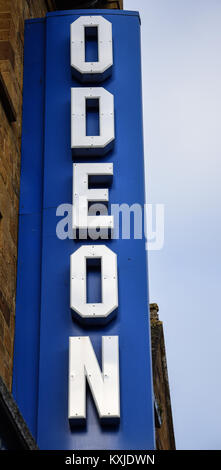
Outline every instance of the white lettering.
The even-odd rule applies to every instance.
[[[74,315],[79,320],[90,323],[90,319],[95,323],[103,324],[111,320],[118,306],[118,287],[117,264],[117,256],[114,252],[104,245],[83,245],[71,255],[71,272],[70,305]],[[101,261],[101,283],[102,301],[97,303],[87,303],[87,260],[90,260],[95,263],[97,259]]]
[[[86,238],[88,230],[90,230],[90,235],[98,229],[100,229],[100,235],[104,230],[107,236],[108,235],[107,230],[109,229],[113,230],[114,220],[113,216],[101,215],[96,215],[97,210],[101,213],[101,207],[99,208],[93,205],[90,211],[91,216],[87,213],[89,212],[88,203],[100,201],[108,202],[109,198],[108,189],[98,188],[88,188],[89,184],[89,179],[96,182],[98,177],[99,184],[106,177],[112,177],[113,173],[113,163],[85,163],[73,164],[73,229],[75,235],[78,230],[79,234],[79,238]],[[103,210],[104,205],[101,205]]]
[[[89,337],[69,337],[69,420],[71,425],[77,424],[80,421],[85,422],[86,416],[86,379],[87,379],[97,410],[101,420],[119,420],[120,416],[119,356],[118,336],[112,336],[102,337],[102,373]]]
[[[103,155],[109,151],[112,147],[115,139],[114,124],[114,99],[113,95],[102,87],[97,87],[95,88],[71,88],[71,141],[72,155],[77,156]],[[99,102],[99,135],[92,136],[90,135],[86,135],[86,120],[87,116],[86,109],[86,102],[95,102],[95,100]]]
[[[72,71],[76,78],[82,82],[94,81],[98,82],[104,80],[111,74],[113,62],[112,39],[112,24],[104,18],[100,16],[81,16],[76,21],[71,24],[71,42],[70,46],[71,52],[71,63]],[[85,54],[85,50],[86,46],[85,42],[86,31],[90,37],[95,33],[97,35],[98,57],[98,61],[86,61]]]

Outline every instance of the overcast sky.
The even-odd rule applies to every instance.
[[[149,272],[150,302],[158,302],[160,318],[164,324],[164,328],[171,395],[177,449],[221,449],[221,400],[220,396],[221,378],[221,303],[220,299],[221,285],[221,251],[220,247],[221,233],[221,84],[221,0],[124,0],[124,9],[139,11],[141,16],[144,128],[147,193],[147,203],[165,203],[165,242],[163,250],[149,252]]]

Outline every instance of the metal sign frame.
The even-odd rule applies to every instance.
[[[79,324],[72,317],[69,302],[69,288],[70,256],[83,244],[91,244],[90,240],[59,239],[56,234],[57,217],[56,212],[59,205],[72,202],[72,164],[70,116],[71,98],[70,93],[71,87],[83,86],[72,76],[70,64],[70,24],[82,15],[101,15],[112,23],[113,39],[113,65],[112,74],[101,85],[114,95],[115,127],[115,145],[100,161],[113,163],[113,182],[109,192],[109,204],[144,204],[144,175],[140,32],[140,21],[138,12],[110,10],[76,10],[50,13],[43,19],[26,21],[25,36],[23,119],[18,262],[18,271],[14,357],[13,394],[28,425],[41,449],[154,449],[154,429],[150,329],[149,325],[147,260],[144,237],[140,239],[110,239],[105,245],[116,253],[118,258],[118,274],[119,304],[117,314],[108,324],[92,326]],[[87,391],[87,421],[85,428],[71,429],[68,420],[68,344],[70,336],[89,336],[99,363],[101,362],[101,336],[119,336],[120,372],[120,393],[121,419],[117,426],[104,426],[100,424],[91,394]],[[89,162],[98,160],[84,157]],[[104,244],[102,239],[94,244]]]

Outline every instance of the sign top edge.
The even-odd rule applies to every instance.
[[[67,16],[79,15],[84,16],[93,15],[100,16],[98,15],[111,16],[115,15],[126,16],[136,16],[141,24],[141,20],[140,16],[139,11],[124,10],[114,10],[106,9],[100,10],[96,9],[85,9],[83,10],[64,10],[60,11],[48,12],[45,17],[41,18],[37,18],[27,19],[25,20],[25,24],[38,23],[40,22],[43,23],[48,19],[52,17]]]
[[[46,18],[49,17],[57,16],[76,15],[87,15],[85,16],[92,15],[101,15],[101,14],[106,16],[111,15],[132,16],[137,16],[140,20],[140,16],[139,11],[126,10],[106,9],[80,9],[78,10],[63,10],[59,11],[49,12],[46,14]]]

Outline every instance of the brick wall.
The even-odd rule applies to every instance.
[[[0,375],[11,390],[13,355],[13,348],[15,312],[16,278],[17,248],[18,215],[19,201],[20,155],[22,107],[23,48],[24,44],[24,20],[29,18],[46,16],[47,8],[45,0],[0,0]]]
[[[166,354],[163,330],[163,325],[158,316],[159,307],[155,303],[150,305],[151,334],[152,352],[153,376],[153,380],[155,400],[155,418],[156,426],[155,430],[156,442],[156,446],[157,450],[175,450],[175,443],[170,396],[169,382],[168,378]]]

